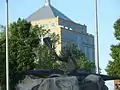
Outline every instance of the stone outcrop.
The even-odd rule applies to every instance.
[[[26,76],[26,78],[24,80],[20,81],[18,85],[16,86],[16,90],[108,90],[107,86],[105,86],[105,83],[101,77],[96,75],[88,75],[87,77],[83,79],[79,84],[79,82],[77,77],[73,76],[68,77],[68,76],[53,77],[49,78],[51,77],[47,78],[35,78],[30,76]]]

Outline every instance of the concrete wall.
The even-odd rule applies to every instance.
[[[68,29],[62,28],[61,32],[62,36],[61,34],[62,42],[63,47],[65,43],[66,45],[68,41],[68,44],[70,42],[75,43],[73,44],[77,45],[78,49],[82,51],[89,60],[92,61],[95,59],[94,54],[94,37],[93,36],[86,33],[86,34],[75,32],[74,30],[70,30]]]

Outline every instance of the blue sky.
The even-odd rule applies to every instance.
[[[120,10],[119,12],[120,4],[120,0],[98,0],[98,6],[99,12],[98,10],[99,18],[99,41],[100,59],[100,66],[102,69],[102,73],[106,74],[104,70],[109,60],[111,59],[109,53],[110,55],[110,48],[111,44],[113,44],[117,43],[113,35],[114,30],[113,27],[114,22],[119,18],[120,18]],[[86,24],[88,28],[88,32],[94,35],[95,34],[94,15],[94,0],[51,0],[52,5],[62,12],[74,21],[78,23],[85,24]],[[31,14],[37,10],[42,6],[44,5],[44,0],[9,0],[9,7],[10,17],[9,15],[10,22],[12,22],[16,20],[20,17],[22,18],[26,18]],[[5,0],[0,0],[0,24],[5,24]],[[113,85],[109,82],[108,86],[111,86]],[[112,86],[111,89],[109,90],[113,90]]]

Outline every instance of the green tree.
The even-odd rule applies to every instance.
[[[112,76],[116,76],[120,77],[120,43],[116,44],[118,45],[112,45],[111,48],[111,54],[110,54],[113,60],[111,61],[109,61],[109,62],[106,69],[107,73]],[[114,35],[117,41],[118,40],[119,42],[120,38],[120,19],[119,19],[115,22],[114,27],[115,30]]]
[[[9,62],[10,84],[10,88],[13,90],[14,90],[16,83],[18,83],[19,80],[23,79],[24,76],[19,73],[22,71],[24,71],[34,69],[35,69],[37,65],[39,69],[47,67],[52,67],[52,59],[48,65],[49,60],[45,58],[52,58],[52,54],[48,53],[47,55],[46,53],[47,47],[44,46],[46,45],[42,45],[42,38],[46,36],[46,35],[51,37],[53,42],[56,42],[58,38],[56,36],[58,35],[52,34],[51,35],[50,30],[46,30],[41,27],[35,26],[33,26],[25,20],[23,19],[18,19],[17,21],[10,24],[9,29]],[[1,62],[0,71],[0,84],[1,86],[5,86],[5,31],[4,29],[6,28],[1,27],[2,32],[0,32],[0,64]],[[40,64],[42,63],[42,67],[41,65],[38,65],[38,63]],[[46,56],[41,56],[44,55]],[[2,90],[4,90],[3,88]],[[37,61],[38,59],[38,62]],[[41,61],[42,59],[42,62]]]
[[[49,47],[46,47],[46,44],[45,46],[43,42],[41,45],[41,41],[38,43],[40,43],[38,47],[38,49],[37,47],[35,51],[37,56],[36,59],[36,69],[54,69],[58,67],[58,64],[56,63],[56,59],[53,53],[55,53],[47,48]],[[59,38],[59,35],[57,35],[54,33],[50,33],[50,31],[49,30],[39,29],[38,33],[39,31],[40,40],[42,39],[40,38],[43,38],[47,36],[50,37],[53,44],[53,49],[57,48],[56,47],[55,43],[60,43],[58,42]]]
[[[52,51],[48,49],[45,45],[41,45],[40,47],[39,45],[38,51],[39,49],[38,53],[38,57],[37,60],[38,58],[36,65],[36,69],[57,69],[58,68],[58,64],[56,63],[56,59]]]
[[[70,51],[71,50],[72,53],[77,62],[78,68],[78,69],[89,72],[95,72],[95,65],[94,61],[90,62],[92,61],[88,60],[84,54],[85,53],[81,53],[83,52],[79,50],[76,45],[69,43],[69,45],[67,45],[67,49],[68,47]],[[64,56],[65,53],[66,55],[64,48],[62,52]]]
[[[37,47],[39,43],[39,39],[34,31],[34,30],[39,29],[41,28],[37,28],[37,25],[36,27],[32,27],[31,24],[24,20],[18,19],[17,22],[12,22],[14,23],[10,24],[9,31],[9,69],[10,73],[9,71],[10,79],[10,89],[14,90],[16,84],[19,80],[23,78],[23,76],[18,72],[27,70],[31,69],[34,69],[35,68],[35,64],[34,59],[36,56],[36,54],[34,52],[34,48],[36,48]],[[0,69],[0,74],[1,72],[0,76],[1,86],[5,86],[5,80],[4,76],[5,78],[5,72],[4,74],[5,70],[5,33],[4,31],[0,33],[0,62],[1,64]]]
[[[50,50],[44,45],[40,45],[39,48],[38,53],[39,51],[38,55],[38,59],[37,68],[40,69],[57,69],[64,68],[66,67],[66,63],[62,62],[61,64],[61,62],[59,63],[55,62],[57,61],[54,54],[52,53],[55,53]],[[70,49],[76,60],[79,68],[82,70],[89,72],[94,72],[95,68],[95,66],[94,62],[90,62],[80,50],[78,50],[76,45],[69,43],[70,44],[66,47],[70,48]],[[52,42],[54,47],[53,49],[57,48],[56,47],[55,44],[59,38],[59,36],[57,36],[54,34],[51,35],[53,36],[49,36],[52,38]],[[67,55],[65,54],[67,54],[64,47],[63,48],[60,54],[61,54],[60,56],[65,57],[63,58],[68,60],[69,59]]]
[[[11,88],[14,88],[16,84],[22,77],[23,76],[18,74],[20,73],[18,72],[27,70],[32,69],[36,68],[35,67],[34,58],[36,57],[34,52],[33,51],[34,48],[37,47],[38,43],[38,39],[36,35],[35,37],[35,33],[33,33],[33,30],[36,30],[36,27],[32,28],[31,25],[31,24],[24,20],[18,19],[17,22],[14,22],[10,25],[9,30],[9,57],[10,79],[10,84]]]
[[[0,85],[2,86],[2,90],[5,90],[5,36],[4,27],[2,25],[0,28],[0,65],[1,63],[0,68]]]
[[[22,71],[34,69],[49,69],[58,68],[59,66],[60,65],[55,62],[56,60],[55,55],[54,57],[53,52],[48,49],[44,44],[42,40],[44,37],[49,36],[52,40],[54,50],[56,47],[55,43],[57,42],[58,44],[59,35],[53,34],[55,33],[50,33],[50,30],[46,30],[42,28],[44,27],[33,26],[25,20],[23,19],[18,19],[17,21],[10,24],[9,29],[9,58],[10,84],[10,88],[13,90],[14,90],[15,85],[17,84],[19,80],[23,79],[23,75],[22,75],[18,72]],[[6,28],[2,28],[3,30],[4,31],[0,32],[0,64],[1,62],[0,69],[0,85],[5,87],[5,31],[4,29]],[[80,52],[76,47],[72,47],[72,51],[78,61],[78,64],[81,69],[85,69],[87,71],[91,71],[93,67],[94,69],[94,64],[86,59],[83,53]],[[2,90],[4,90],[3,88]]]

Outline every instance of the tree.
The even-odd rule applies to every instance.
[[[110,54],[113,60],[111,61],[109,61],[109,62],[106,69],[107,73],[112,76],[116,76],[120,77],[120,43],[116,45],[112,45],[111,48],[111,54]],[[119,19],[115,22],[114,27],[115,31],[114,35],[117,40],[119,41],[120,39],[120,19]]]
[[[46,30],[41,27],[36,26],[32,26],[30,23],[23,19],[20,19],[20,18],[15,22],[11,23],[9,27],[9,65],[10,85],[10,89],[14,90],[15,89],[15,85],[19,82],[18,81],[24,78],[24,75],[20,74],[21,71],[23,71],[35,69],[38,64],[36,62],[41,60],[44,62],[40,62],[44,67],[42,67],[40,64],[39,69],[40,69],[45,67],[46,66],[44,65],[48,65],[48,60],[46,61],[45,62],[44,58],[52,58],[52,54],[49,55],[48,53],[46,56],[46,50],[49,50],[44,46],[46,45],[42,45],[42,38],[46,36],[47,35],[54,39],[51,40],[54,42],[56,42],[57,39],[55,34],[50,34],[49,31],[51,30]],[[1,27],[2,32],[0,32],[0,64],[1,62],[0,71],[0,84],[1,86],[5,86],[5,32],[4,28]],[[49,66],[50,68],[53,61],[51,60],[52,61],[51,64],[49,62]],[[45,57],[38,55],[44,55],[45,53]],[[1,89],[4,90],[4,87]],[[41,54],[42,53],[44,54]]]
[[[37,61],[36,64],[36,69],[55,69],[59,66],[56,62],[56,59],[53,53],[55,53],[49,49],[48,48],[47,46],[46,48],[46,44],[45,46],[43,42],[42,45],[40,40],[40,43],[38,47],[39,48],[35,48],[37,49],[35,50],[37,55],[36,60]],[[57,48],[56,47],[55,43],[58,43],[59,37],[59,35],[57,35],[54,33],[50,33],[50,31],[48,30],[46,30],[40,29],[43,31],[38,31],[42,33],[39,33],[40,37],[43,38],[47,36],[51,38],[53,45],[53,49]]]
[[[32,27],[31,24],[26,21],[27,20],[18,19],[17,22],[12,22],[14,23],[10,24],[9,31],[9,69],[10,73],[9,71],[10,81],[10,89],[14,90],[16,83],[18,83],[19,80],[23,78],[23,76],[18,72],[26,70],[33,69],[35,68],[35,64],[34,59],[36,56],[36,54],[34,52],[34,48],[36,48],[38,46],[39,42],[38,43],[39,39],[38,37],[37,37],[35,32],[34,31],[34,30],[39,29],[41,29],[36,26],[37,27]],[[0,37],[0,53],[3,53],[1,54],[0,55],[0,61],[2,66],[0,68],[1,73],[0,75],[1,79],[0,77],[1,82],[3,82],[5,81],[5,78],[2,77],[5,76],[5,46],[5,33],[3,32],[1,32]],[[5,87],[5,82],[4,84]],[[4,83],[0,83],[2,84]],[[2,86],[4,85],[2,85],[0,85]]]
[[[48,36],[51,38],[53,45],[54,50],[56,47],[56,41],[58,44],[59,35],[53,34],[55,33],[50,33],[50,30],[43,29],[43,27],[33,26],[30,23],[23,19],[18,19],[17,21],[10,24],[9,29],[9,67],[10,75],[10,89],[14,90],[15,89],[15,85],[19,82],[18,81],[24,78],[24,75],[20,74],[21,71],[23,71],[37,69],[57,69],[59,66],[60,65],[55,62],[56,60],[55,56],[54,56],[52,51],[47,48],[44,44],[42,40],[44,37]],[[5,86],[5,30],[1,31],[3,32],[0,32],[0,61],[1,65],[0,66],[0,84],[1,86]],[[93,63],[89,62],[81,52],[75,47],[73,47],[72,50],[73,53],[77,59],[79,64],[80,68],[84,69],[87,71],[91,71],[94,66]],[[4,29],[3,27],[2,29]],[[2,90],[4,90],[3,88]]]
[[[2,86],[2,90],[5,90],[5,35],[4,28],[3,25],[0,29],[1,30],[0,33],[0,65],[1,63],[0,68],[0,85]]]
[[[85,53],[81,53],[83,52],[79,50],[76,45],[75,45],[71,43],[70,43],[65,47],[69,48],[69,51],[70,49],[72,53],[77,62],[78,68],[78,69],[88,72],[95,72],[95,65],[93,60],[92,62],[88,60],[84,54]],[[62,51],[62,55],[66,54],[65,50],[63,49]]]
[[[58,63],[55,61],[60,61],[56,59],[55,56],[52,51],[48,49],[45,45],[40,45],[39,48],[38,53],[39,51],[38,56],[39,57],[38,60],[37,68],[42,69],[57,69],[64,68],[66,67],[66,63],[62,62]],[[71,43],[68,43],[70,44],[65,47],[71,48],[70,49],[74,56],[77,62],[79,69],[89,72],[93,72],[95,70],[95,66],[94,62],[90,62],[81,51],[77,49],[77,46]],[[53,49],[57,48],[56,47],[55,44],[59,38],[59,36],[57,36],[54,34],[51,35],[53,36],[49,36],[52,38],[52,43],[54,47]],[[63,58],[68,60],[69,59],[66,52],[66,48],[63,47],[61,52],[60,55],[61,56],[66,58]]]
[[[9,57],[10,79],[11,84],[10,82],[11,89],[12,88],[14,88],[16,84],[19,80],[23,78],[22,74],[20,77],[19,72],[22,71],[33,69],[35,68],[34,58],[36,57],[35,53],[33,52],[34,48],[36,48],[38,44],[38,40],[39,40],[37,36],[34,34],[37,34],[32,32],[37,29],[35,28],[37,27],[31,27],[31,24],[24,20],[18,19],[18,21],[11,24],[9,30]],[[36,28],[38,29],[40,28]]]

